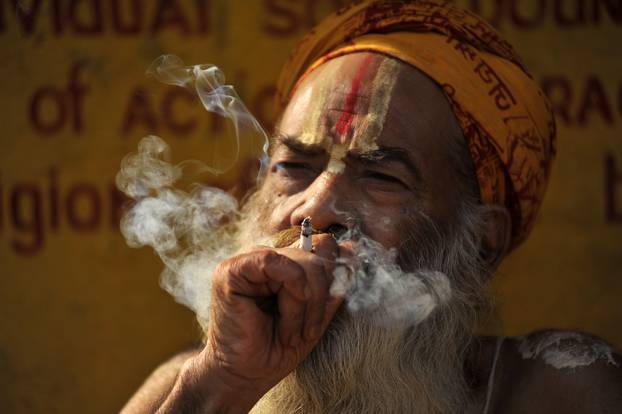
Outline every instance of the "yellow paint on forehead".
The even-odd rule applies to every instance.
[[[346,157],[347,150],[346,146],[341,144],[334,144],[330,152],[330,158],[328,163],[326,167],[326,171],[333,174],[338,174],[343,172],[345,168],[345,162],[342,160]]]
[[[311,82],[309,87],[310,93],[310,98],[309,103],[306,109],[306,115],[304,119],[302,131],[299,136],[301,142],[308,145],[320,145],[325,147],[329,151],[332,144],[332,139],[330,139],[324,120],[324,115],[330,94],[335,85],[333,82],[343,63],[341,59],[328,62],[322,70],[311,74],[312,78],[307,80]]]
[[[361,152],[368,152],[378,149],[377,140],[383,130],[399,71],[399,62],[393,59],[385,58],[381,64],[373,81],[371,98],[366,116],[357,127],[351,141],[349,148],[351,150],[355,149]]]
[[[399,63],[394,59],[383,57],[376,70],[371,71],[363,81],[372,83],[371,87],[364,89],[369,91],[369,97],[359,101],[350,135],[345,139],[334,131],[328,121],[328,112],[335,103],[335,91],[345,96],[347,92],[341,78],[337,76],[345,62],[344,58],[331,60],[321,66],[322,69],[310,74],[305,88],[297,98],[293,110],[306,112],[298,139],[303,143],[309,145],[319,145],[325,148],[331,156],[325,171],[336,174],[341,173],[345,168],[344,158],[348,151],[367,152],[378,149],[377,140],[383,130],[384,125],[399,71]]]

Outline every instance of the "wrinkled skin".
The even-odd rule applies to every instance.
[[[331,132],[330,126],[345,113],[352,118],[352,132],[368,115],[365,108],[345,108],[350,84],[369,54],[352,55],[336,77],[324,78],[322,68],[306,79],[294,96],[280,123],[279,136],[273,141],[271,161],[260,195],[268,205],[264,232],[273,234],[299,224],[309,215],[316,229],[325,230],[333,226],[349,228],[355,225],[367,235],[387,247],[399,247],[404,237],[404,229],[416,225],[409,213],[415,208],[440,223],[451,222],[457,201],[457,195],[445,189],[454,185],[452,171],[444,164],[443,140],[448,141],[459,131],[448,104],[434,85],[418,73],[414,79],[412,72],[400,83],[405,87],[395,92],[388,108],[386,126],[375,140],[374,160],[360,158],[370,151],[355,141],[361,137]],[[344,242],[339,247],[329,235],[314,237],[315,253],[309,253],[296,249],[260,249],[225,261],[217,270],[214,282],[214,302],[205,360],[218,361],[220,367],[259,394],[264,393],[295,368],[310,351],[326,328],[341,300],[328,296],[335,257],[349,254],[350,243]],[[318,97],[324,115],[317,123],[304,116],[312,110],[311,105],[319,103],[305,98],[318,83],[330,83],[329,94]],[[325,170],[330,160],[331,140],[352,147],[341,160],[345,165],[343,171],[336,173]],[[278,294],[279,317],[262,313],[256,304],[257,297]],[[403,113],[409,99],[406,87],[418,85],[417,117],[405,117]],[[325,130],[329,136],[310,143],[297,139],[306,130]],[[357,99],[371,99],[374,92],[371,88],[358,88]],[[400,149],[400,157],[383,156],[384,148]],[[384,60],[388,58],[371,55],[372,59]],[[327,63],[328,69],[340,62]],[[346,85],[345,92],[337,86]]]
[[[386,247],[400,247],[406,230],[416,230],[415,211],[429,217],[442,228],[454,224],[459,197],[456,176],[448,162],[448,144],[460,131],[448,103],[437,86],[415,69],[400,64],[382,130],[374,137],[358,137],[354,131],[370,116],[365,106],[349,105],[347,97],[372,101],[376,92],[368,83],[350,94],[364,60],[388,59],[379,55],[361,53],[341,57],[337,71],[329,62],[310,74],[298,87],[278,125],[279,137],[272,142],[270,167],[258,195],[268,212],[263,227],[268,235],[301,223],[304,217],[311,215],[315,229],[356,227]],[[214,276],[211,319],[205,346],[181,355],[156,372],[125,408],[125,412],[245,412],[266,392],[294,369],[312,350],[325,331],[341,302],[328,294],[335,257],[348,255],[352,247],[346,243],[338,245],[329,235],[314,236],[315,252],[305,252],[294,247],[253,249],[221,263]],[[601,362],[574,372],[553,369],[539,360],[522,360],[510,338],[501,350],[489,412],[519,413],[528,412],[616,412],[622,404],[622,375],[619,368]],[[481,412],[495,341],[483,337],[474,351],[472,361],[473,407],[465,407],[465,412]],[[490,218],[483,240],[489,253],[489,266],[493,270],[507,249],[510,227],[508,211],[498,210]],[[349,151],[339,159],[346,167],[336,172],[327,170],[335,144],[346,146]],[[276,297],[277,309],[267,312],[260,305],[266,297]],[[345,116],[348,120],[351,132],[339,133],[334,128]],[[312,89],[323,86],[327,93],[314,96]],[[321,132],[321,136],[300,138],[310,131]],[[366,157],[372,151],[387,149],[394,150]],[[317,109],[322,116],[309,117]]]
[[[389,105],[383,130],[374,139],[379,151],[370,151],[346,133],[341,135],[334,131],[335,120],[344,114],[349,85],[368,54],[356,54],[327,62],[328,70],[319,69],[309,75],[297,90],[279,125],[277,141],[273,144],[270,170],[261,191],[275,208],[269,218],[267,230],[273,232],[300,223],[305,216],[312,216],[314,228],[325,229],[333,223],[349,227],[348,217],[354,219],[364,233],[388,247],[399,246],[405,229],[414,226],[409,221],[408,211],[415,208],[441,224],[454,219],[458,195],[447,189],[455,186],[451,168],[447,167],[445,148],[450,139],[460,134],[460,130],[447,102],[434,84],[418,72],[406,72],[409,68],[398,66],[398,82]],[[343,141],[352,148],[343,159],[346,166],[342,173],[332,173],[325,170],[330,157],[325,143]],[[318,89],[317,83],[330,83],[328,94],[323,99],[323,111],[327,114],[316,123],[306,115],[318,102],[311,102],[309,90]],[[301,144],[298,138],[307,130],[324,130],[329,136],[319,136],[315,144]],[[369,116],[366,108],[350,108],[353,130]],[[357,89],[358,101],[371,100],[374,92],[370,87]],[[399,149],[399,156],[382,152],[386,148]],[[359,157],[370,152],[379,159],[375,161]],[[340,65],[336,74],[329,70],[331,65],[339,65],[344,59],[346,64]],[[331,79],[324,78],[324,72],[329,72]],[[412,91],[416,89],[417,98],[413,99]],[[383,60],[388,59],[376,55],[375,59]]]

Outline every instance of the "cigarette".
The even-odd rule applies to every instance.
[[[311,223],[311,217],[307,217],[301,222],[300,244],[300,248],[310,253],[313,249],[312,240],[312,233],[313,231]]]

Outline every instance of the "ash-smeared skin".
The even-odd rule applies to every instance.
[[[519,338],[519,342],[518,349],[523,359],[532,359],[541,358],[546,364],[558,369],[571,369],[579,367],[592,365],[598,361],[603,361],[603,363],[618,366],[617,362],[613,359],[614,350],[606,343],[598,338],[593,337],[575,332],[557,331],[553,331],[545,334],[530,337],[530,336]]]
[[[324,64],[322,71],[310,73],[309,78],[320,81],[314,83],[319,86],[310,88],[305,92],[308,105],[304,129],[299,138],[304,144],[320,144],[330,153],[330,160],[325,170],[334,174],[342,173],[345,166],[343,160],[348,150],[357,150],[365,152],[377,149],[376,139],[382,131],[399,68],[397,60],[377,55],[367,54],[357,62],[357,66],[354,76],[344,82],[339,76],[340,68],[344,61],[339,59],[335,59]]]
[[[377,149],[376,139],[382,132],[393,93],[394,88],[398,78],[399,66],[397,61],[393,59],[385,59],[379,66],[371,87],[372,95],[369,103],[367,116],[365,122],[359,125],[359,129],[353,140],[352,148],[360,148],[366,151]]]
[[[357,113],[357,107],[365,104],[364,100],[359,99],[359,94],[369,83],[363,83],[366,77],[370,75],[371,69],[377,66],[372,64],[379,61],[372,55],[367,55],[362,60],[355,75],[351,81],[344,100],[341,104],[339,119],[335,125],[334,129],[337,136],[337,142],[344,143],[349,135],[352,133],[354,117]]]
[[[361,231],[388,248],[400,246],[403,241],[403,229],[412,226],[410,211],[416,210],[441,223],[452,223],[457,196],[447,189],[455,185],[453,170],[447,167],[445,149],[460,130],[449,105],[438,86],[416,70],[398,60],[371,53],[355,53],[335,58],[319,66],[300,82],[281,118],[278,129],[282,136],[306,146],[311,145],[322,151],[311,156],[298,156],[277,139],[273,142],[270,167],[259,196],[270,206],[271,213],[266,220],[266,231],[279,231],[299,223],[310,214],[320,230],[333,223],[357,223]],[[398,149],[415,167],[415,172],[405,164],[383,158],[372,165],[361,161],[360,156],[364,154],[376,157],[375,150]],[[341,125],[350,125],[345,137],[336,134],[335,127],[341,119]],[[346,98],[355,96],[351,93],[363,71],[365,80],[356,89],[356,100]],[[283,174],[282,163],[298,163],[295,168]],[[296,175],[303,174],[306,178],[284,179],[290,172]],[[395,181],[379,179],[377,172],[391,176]],[[345,115],[345,108],[355,113]],[[389,224],[381,219],[391,217]]]

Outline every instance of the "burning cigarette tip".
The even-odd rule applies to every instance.
[[[304,250],[309,252],[313,250],[312,241],[312,234],[313,230],[311,222],[311,217],[307,217],[301,222],[300,244],[300,248]]]

